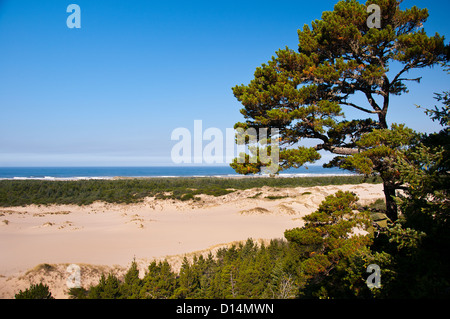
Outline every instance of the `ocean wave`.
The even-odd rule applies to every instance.
[[[313,174],[315,173],[308,174],[304,173],[306,174],[292,174],[280,175],[280,177],[287,177],[285,178],[294,177],[324,177],[343,176],[357,176],[360,174],[340,174],[336,173],[336,174],[331,173],[327,174]]]
[[[92,177],[79,176],[75,177],[58,177],[48,176],[38,177],[32,176],[30,177],[20,177],[4,178],[0,178],[0,180],[34,180],[55,181],[66,181],[87,180],[107,180],[115,178],[113,177],[106,176]]]
[[[26,177],[18,176],[10,178],[0,178],[0,180],[32,180],[55,181],[67,181],[90,180],[110,180],[128,178],[184,178],[206,178],[210,177],[221,178],[267,178],[273,176],[269,174],[251,175],[229,174],[198,175],[192,174],[194,175],[165,175],[143,176],[81,176],[65,177],[43,176],[32,176]],[[308,177],[322,177],[345,176],[356,176],[360,174],[348,173],[281,173],[275,176],[278,178],[285,178]]]
[[[280,178],[286,178],[307,177],[323,177],[344,176],[359,176],[359,174],[349,173],[283,173],[285,174],[281,174],[275,175],[275,177]],[[269,174],[253,175],[245,175],[233,174],[229,174],[227,175],[217,175],[211,176],[209,177],[226,178],[231,178],[235,177],[244,178],[248,177],[249,178],[268,178],[273,176]]]

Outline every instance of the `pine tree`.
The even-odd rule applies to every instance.
[[[287,299],[296,297],[297,292],[298,288],[295,283],[295,280],[293,275],[286,272],[284,268],[284,264],[283,260],[278,260],[273,269],[270,275],[270,281],[264,294],[267,298],[276,299]]]
[[[354,230],[366,230],[371,224],[368,213],[357,211],[355,204],[358,199],[355,195],[349,192],[338,191],[335,195],[328,196],[320,205],[317,211],[304,217],[305,223],[304,227],[285,231],[285,237],[299,252],[299,266],[301,273],[308,285],[305,292],[307,296],[328,297],[329,293],[326,289],[326,283],[330,281],[336,268],[346,263],[353,255],[366,248],[373,242],[370,234],[356,234]]]
[[[299,45],[297,50],[287,48],[279,50],[271,60],[256,69],[253,80],[247,85],[240,85],[233,88],[234,95],[244,107],[241,111],[246,121],[235,124],[235,128],[244,130],[264,128],[279,128],[279,134],[273,137],[268,130],[266,147],[250,145],[252,153],[235,159],[231,165],[239,174],[255,174],[274,164],[278,164],[279,171],[317,161],[322,155],[318,152],[322,150],[341,156],[358,154],[365,146],[356,144],[363,135],[377,129],[388,129],[388,111],[392,107],[390,97],[407,92],[407,83],[412,81],[419,82],[421,78],[409,78],[404,75],[411,71],[432,66],[444,61],[449,48],[444,45],[444,38],[438,34],[429,37],[422,27],[429,17],[428,9],[420,9],[415,6],[409,9],[401,9],[399,0],[369,0],[364,5],[355,0],[347,0],[336,3],[333,11],[323,12],[321,20],[316,20],[298,31]],[[383,178],[387,214],[394,222],[397,218],[397,209],[395,201],[395,181],[391,181],[392,174],[382,174],[374,164],[373,170]],[[372,4],[378,5],[381,13],[381,28],[371,28],[367,22],[368,18],[367,7]],[[276,152],[277,148],[270,138],[279,142],[279,162],[263,161],[262,154]],[[361,118],[350,120],[343,118],[347,108],[361,112]],[[315,146],[307,147],[301,145],[303,138],[321,142]],[[353,98],[357,95],[365,96],[365,103],[356,102]],[[399,71],[391,75],[391,65],[399,65]],[[248,138],[239,135],[238,143],[248,142]],[[329,165],[340,165],[340,161],[335,160]]]
[[[41,283],[37,284],[31,284],[29,288],[25,289],[24,291],[20,290],[19,293],[15,294],[15,299],[54,299],[54,298],[51,293],[48,286]]]
[[[98,284],[94,286],[89,289],[88,298],[91,299],[119,299],[122,297],[121,290],[121,283],[119,279],[113,274],[109,273],[107,277],[103,274],[102,274]]]
[[[184,257],[183,260],[178,279],[178,287],[175,293],[176,298],[193,298],[198,291],[199,287],[199,277],[195,270],[195,267],[190,265],[190,264],[186,257]]]
[[[136,261],[135,263],[134,259],[129,269],[124,278],[124,282],[121,287],[121,293],[123,298],[130,299],[138,299],[140,295],[140,291],[142,287],[142,282],[140,278],[139,277],[139,271]]]
[[[170,264],[165,260],[161,262],[152,261],[148,267],[148,271],[144,277],[142,281],[142,287],[140,291],[140,299],[166,299],[173,298],[174,293],[177,287],[176,274],[172,270]]]

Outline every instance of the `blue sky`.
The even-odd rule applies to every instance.
[[[323,11],[332,10],[336,1],[163,1],[46,0],[42,1],[0,0],[0,166],[141,166],[171,164],[170,153],[176,142],[171,140],[171,132],[180,126],[193,130],[194,120],[203,120],[203,128],[216,127],[224,131],[243,119],[239,111],[241,106],[232,94],[231,87],[251,81],[255,68],[269,60],[280,47],[298,48],[297,30],[315,19],[319,19]],[[424,132],[436,131],[440,128],[413,105],[434,105],[433,92],[448,90],[448,75],[437,68],[422,70],[411,75],[423,76],[422,84],[409,84],[410,93],[392,100],[389,122],[405,123],[416,130]],[[428,34],[450,35],[448,19],[450,5],[448,1],[405,0],[403,6],[428,7],[431,16],[425,27]],[[81,7],[81,29],[68,29],[66,7],[73,2]],[[362,115],[355,112],[348,112],[349,117]]]

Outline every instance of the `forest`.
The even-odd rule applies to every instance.
[[[176,199],[184,201],[196,199],[195,195],[204,194],[214,196],[221,196],[235,191],[266,186],[273,187],[302,187],[367,183],[375,183],[380,182],[379,178],[353,175],[346,176],[300,177],[272,178],[268,177],[246,178],[183,177],[173,178],[135,178],[112,180],[47,181],[41,180],[0,180],[0,207],[30,205],[68,204],[85,205],[91,204],[95,201],[103,201],[111,203],[135,203],[141,201],[146,197],[154,197],[158,199]]]

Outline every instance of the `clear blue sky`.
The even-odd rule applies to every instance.
[[[194,119],[203,120],[203,127],[231,128],[237,122],[243,120],[239,110],[241,106],[232,94],[231,87],[251,81],[255,68],[269,60],[280,47],[298,48],[297,30],[315,19],[319,19],[323,11],[332,10],[337,0],[315,1],[204,1],[46,0],[42,1],[0,0],[0,166],[78,166],[151,165],[170,164],[170,150],[176,142],[171,140],[171,132],[178,127],[193,129]],[[413,104],[434,105],[433,92],[448,90],[448,75],[439,69],[422,70],[423,82],[419,85],[410,83],[410,94],[393,99],[389,121],[406,124],[419,131],[430,132],[440,129]],[[428,34],[440,33],[449,37],[449,23],[450,5],[448,1],[405,0],[403,6],[427,7],[430,11],[430,20],[424,27]],[[68,29],[66,7],[73,2],[81,7],[81,29]]]

